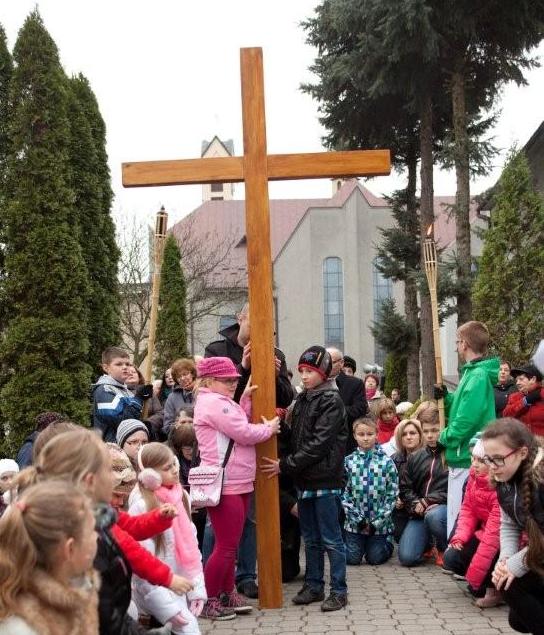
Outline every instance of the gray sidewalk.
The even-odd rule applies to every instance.
[[[474,606],[471,599],[451,577],[442,573],[439,567],[429,564],[410,569],[400,567],[395,554],[389,562],[379,567],[364,565],[348,568],[349,603],[347,608],[333,613],[322,613],[318,603],[303,608],[293,605],[290,600],[302,585],[302,579],[284,586],[284,605],[282,609],[262,611],[256,609],[249,616],[239,616],[234,620],[223,622],[213,622],[199,620],[203,634],[238,635],[244,634],[261,635],[291,635],[303,633],[321,635],[391,635],[421,633],[430,635],[449,634],[498,635],[504,633],[515,633],[508,625],[506,607],[481,610]]]

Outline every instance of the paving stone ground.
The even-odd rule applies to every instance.
[[[345,609],[331,613],[322,613],[318,603],[303,607],[293,606],[291,599],[303,584],[301,578],[284,586],[284,605],[282,609],[262,610],[255,608],[252,614],[224,622],[213,622],[199,620],[203,634],[218,635],[292,635],[304,633],[319,635],[375,635],[423,634],[496,635],[515,632],[508,626],[506,607],[481,610],[474,606],[472,600],[463,589],[461,583],[457,583],[432,563],[409,569],[399,565],[395,554],[389,562],[376,568],[366,565],[348,568],[349,605]]]

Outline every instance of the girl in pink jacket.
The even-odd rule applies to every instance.
[[[247,513],[256,472],[255,445],[267,440],[279,431],[279,421],[277,417],[269,421],[263,418],[263,425],[252,425],[248,419],[250,415],[251,394],[257,387],[248,386],[239,405],[233,399],[240,375],[232,361],[225,357],[210,357],[197,362],[197,372],[200,379],[194,411],[194,423],[199,449],[201,466],[221,466],[231,438],[234,443],[225,471],[223,488],[219,505],[207,508],[215,536],[214,548],[204,567],[204,576],[208,595],[208,599],[201,616],[217,620],[233,619],[237,613],[247,613],[253,608],[241,599],[235,588],[235,560]]]
[[[444,571],[465,577],[469,585],[469,590],[478,597],[475,603],[480,608],[492,607],[502,603],[502,598],[491,582],[491,575],[498,557],[500,541],[500,508],[495,488],[490,485],[488,468],[483,461],[484,453],[483,443],[478,438],[475,442],[472,452],[472,465],[456,527],[450,540],[449,547],[444,555]]]

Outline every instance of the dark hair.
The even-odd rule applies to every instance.
[[[60,421],[66,420],[69,418],[67,416],[57,412],[53,411],[44,411],[36,416],[36,424],[35,429],[37,432],[41,432],[45,429],[51,424],[55,422]]]
[[[501,360],[500,362],[500,366],[505,365],[507,365],[510,371],[512,368],[512,366],[510,362],[506,360]]]
[[[116,358],[121,358],[125,359],[130,357],[127,351],[119,347],[115,346],[110,346],[105,349],[102,353],[102,364],[109,364]]]
[[[197,377],[197,373],[196,366],[194,360],[187,358],[181,358],[174,361],[171,367],[171,371],[172,377],[175,383],[179,385],[179,381],[183,372],[190,372],[194,381]]]
[[[544,576],[544,537],[538,523],[531,514],[532,500],[536,488],[541,486],[544,478],[544,461],[537,456],[543,452],[536,439],[524,424],[513,418],[503,418],[497,420],[486,428],[482,435],[482,441],[493,439],[502,438],[505,444],[513,450],[525,447],[529,450],[526,458],[522,460],[520,467],[522,478],[520,486],[523,510],[526,518],[526,530],[528,538],[528,544],[526,558],[526,564],[528,568]]]
[[[194,448],[196,441],[196,436],[194,428],[192,424],[178,424],[171,427],[168,439],[168,444],[175,452],[179,454],[184,446],[191,446]]]

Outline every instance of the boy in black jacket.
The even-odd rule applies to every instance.
[[[300,527],[305,544],[306,562],[305,582],[303,587],[293,599],[294,604],[308,604],[322,600],[322,611],[335,611],[347,605],[346,558],[339,516],[343,483],[343,466],[347,432],[344,406],[334,382],[329,380],[332,364],[330,355],[322,346],[312,346],[301,355],[298,367],[304,389],[297,399],[290,413],[291,428],[287,454],[278,461],[264,457],[262,470],[271,476],[281,473],[292,476],[297,490]],[[324,601],[324,554],[326,550],[329,559],[331,579],[331,591],[329,597]]]

